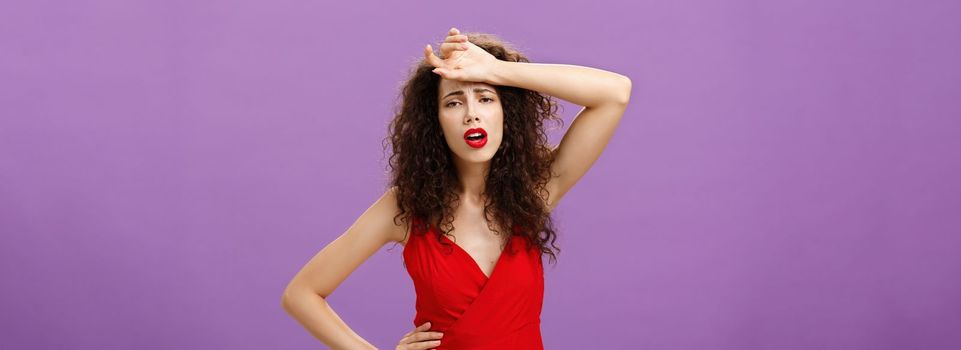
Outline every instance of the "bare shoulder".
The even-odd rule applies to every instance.
[[[394,186],[389,188],[379,200],[380,204],[389,209],[385,209],[385,211],[389,211],[392,228],[390,232],[390,241],[396,242],[406,246],[407,243],[410,237],[412,223],[410,218],[405,222],[399,219],[395,223],[393,219],[400,214],[400,207],[398,203],[397,191],[397,187]]]
[[[561,196],[564,194],[561,192],[559,182],[560,178],[552,166],[548,171],[549,173],[549,179],[545,186],[546,194],[541,198],[548,213],[551,213],[557,206]],[[552,158],[556,158],[558,147],[556,146],[551,150],[552,154]]]
[[[384,244],[391,242],[402,242],[405,236],[407,224],[400,222],[395,222],[395,217],[399,214],[400,210],[398,203],[396,186],[387,189],[358,219],[353,226],[361,226],[366,231],[373,235]]]

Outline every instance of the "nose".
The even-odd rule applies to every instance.
[[[465,124],[469,124],[473,122],[479,122],[480,120],[477,112],[477,108],[473,108],[473,106],[469,106],[467,107],[467,111],[465,114]]]
[[[479,105],[475,105],[473,101],[469,101],[465,106],[466,111],[465,112],[465,124],[477,123],[480,122],[480,117],[478,111],[480,110]]]

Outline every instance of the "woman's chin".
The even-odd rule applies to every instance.
[[[466,154],[459,155],[461,159],[468,163],[486,163],[490,162],[493,157],[493,153],[486,151],[475,151],[471,150]]]

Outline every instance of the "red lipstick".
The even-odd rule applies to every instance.
[[[465,141],[470,147],[475,148],[482,148],[487,142],[487,132],[482,128],[472,128],[467,130],[464,134]]]

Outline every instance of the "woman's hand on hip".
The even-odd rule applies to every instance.
[[[427,330],[431,327],[430,322],[425,322],[425,323],[417,327],[412,331],[405,334],[398,344],[395,350],[409,350],[432,349],[440,345],[441,341],[440,340],[443,336],[443,332],[431,332]]]

